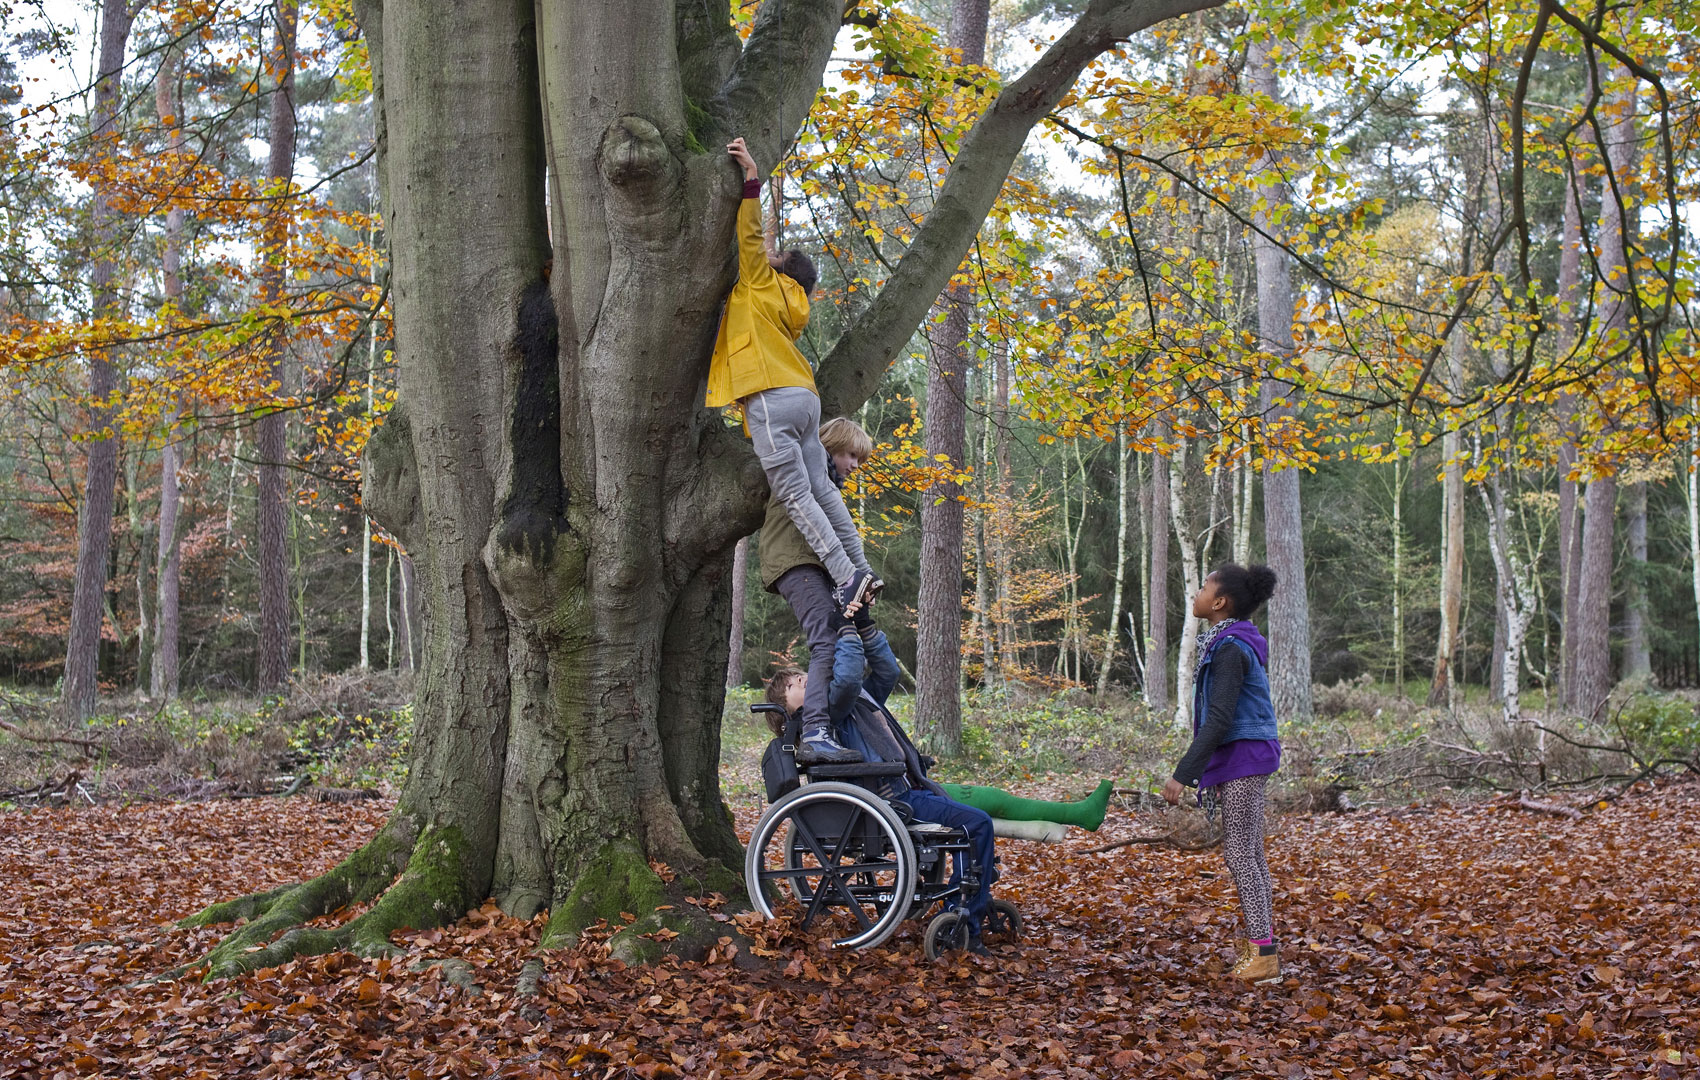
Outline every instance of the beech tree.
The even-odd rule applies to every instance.
[[[408,780],[390,820],[364,848],[319,879],[208,908],[199,922],[250,918],[209,956],[214,975],[261,967],[302,951],[387,948],[389,931],[450,921],[489,896],[521,918],[550,908],[545,945],[569,941],[598,918],[640,913],[613,945],[628,958],[662,947],[642,934],[670,925],[673,949],[698,948],[724,930],[681,898],[709,889],[738,894],[740,849],[717,774],[733,547],[758,524],[767,485],[739,429],[700,404],[721,302],[736,273],[732,233],[741,179],[722,146],[742,134],[767,173],[809,112],[841,22],[858,14],[839,0],[767,0],[742,44],[724,4],[702,0],[451,4],[438,0],[357,0],[379,107],[400,403],[367,448],[366,506],[417,560],[425,635]],[[956,270],[1032,126],[1054,108],[1087,64],[1131,34],[1211,0],[1094,0],[1025,73],[1007,84],[962,142],[932,211],[879,292],[846,328],[817,373],[824,416],[849,412],[867,398]],[[376,897],[364,914],[334,929],[300,927],[304,921]]]

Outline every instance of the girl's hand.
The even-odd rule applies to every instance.
[[[1171,777],[1166,783],[1162,792],[1162,796],[1169,805],[1173,806],[1178,804],[1185,790],[1184,786],[1177,780]]]
[[[758,172],[752,157],[749,152],[744,137],[738,137],[727,145],[727,151],[743,168],[746,181],[758,178]]]

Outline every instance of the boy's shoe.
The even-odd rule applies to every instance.
[[[1232,968],[1231,973],[1235,978],[1252,985],[1258,985],[1279,982],[1281,978],[1280,964],[1278,954],[1254,951],[1248,955],[1243,956]]]
[[[851,577],[844,583],[835,587],[832,593],[833,600],[839,610],[841,617],[850,618],[851,614],[848,610],[852,604],[860,604],[865,608],[874,586],[879,580],[870,571],[857,569],[853,572]]]
[[[795,755],[798,765],[835,764],[849,764],[860,763],[865,760],[861,752],[843,746],[835,741],[826,727],[822,725],[805,730],[797,747]]]
[[[993,955],[981,936],[974,936],[970,938],[966,951],[974,955],[985,957],[990,957]]]

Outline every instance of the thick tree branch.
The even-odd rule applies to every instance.
[[[1133,34],[1162,20],[1219,5],[1222,0],[1096,0],[1026,73],[1007,86],[963,141],[932,211],[892,275],[863,315],[849,328],[823,362],[817,378],[824,416],[851,412],[872,394],[889,365],[913,334],[936,297],[950,281],[993,204],[1031,128],[1053,110],[1090,61]]]
[[[754,29],[723,90],[710,111],[728,134],[745,136],[753,156],[765,175],[771,172],[801,127],[820,87],[836,34],[845,14],[843,0],[766,0],[758,12]]]

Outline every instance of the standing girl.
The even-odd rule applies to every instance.
[[[1225,860],[1233,877],[1241,905],[1245,936],[1235,941],[1238,958],[1231,974],[1250,984],[1280,981],[1280,965],[1272,927],[1272,885],[1264,848],[1266,784],[1279,765],[1280,747],[1266,669],[1268,650],[1266,639],[1248,619],[1272,596],[1277,578],[1268,566],[1227,564],[1210,573],[1192,601],[1192,615],[1207,622],[1198,638],[1192,743],[1162,792],[1169,804],[1177,804],[1185,787],[1199,786],[1201,803],[1209,807],[1219,803],[1223,813]]]

